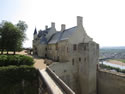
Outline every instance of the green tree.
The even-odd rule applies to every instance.
[[[2,46],[1,43],[2,45],[2,34],[1,36],[2,32],[2,28],[0,26],[0,51]]]
[[[27,38],[26,37],[25,31],[27,30],[28,26],[25,22],[20,20],[16,25],[19,30],[21,34],[20,40],[18,44],[19,47],[22,47],[23,43]]]
[[[3,54],[4,48],[4,44],[2,36],[3,36],[2,31],[3,33],[3,29],[4,23],[7,21],[3,20],[0,24],[0,46],[1,54]]]
[[[19,21],[18,24],[14,25],[10,22],[4,21],[0,24],[0,46],[1,52],[3,55],[3,51],[6,50],[8,55],[8,51],[13,51],[15,55],[15,51],[20,50],[22,48],[22,44],[23,42],[26,38],[25,32],[28,26],[26,25],[24,21]]]
[[[8,51],[14,51],[14,55],[15,53],[15,51],[18,50],[18,45],[17,47],[20,38],[21,36],[20,32],[19,31],[17,27],[16,29],[16,25],[15,27],[12,23],[8,22],[5,22],[2,28],[2,36],[3,50],[4,48],[7,52],[8,55]]]

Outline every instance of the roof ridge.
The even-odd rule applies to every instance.
[[[72,27],[71,27],[67,29],[64,30],[64,31],[72,29],[78,26],[74,26]]]

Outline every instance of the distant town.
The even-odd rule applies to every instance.
[[[113,59],[125,59],[125,46],[120,46],[122,47],[104,47],[100,48],[100,58],[106,58],[111,57]]]

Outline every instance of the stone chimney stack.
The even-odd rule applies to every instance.
[[[77,16],[77,26],[83,26],[83,17],[79,16]]]
[[[47,24],[45,27],[46,31],[48,28]]]
[[[61,31],[64,31],[66,27],[65,24],[62,24],[61,27]]]
[[[53,21],[51,24],[51,28],[55,28],[55,23]]]

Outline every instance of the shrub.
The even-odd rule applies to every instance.
[[[37,70],[32,66],[34,63],[33,58],[27,56],[21,55],[0,55],[0,94],[37,94],[38,79],[37,76],[38,78]]]
[[[34,63],[33,58],[27,56],[21,55],[0,55],[0,66],[4,66],[13,65],[19,66],[22,65],[33,65]]]
[[[25,65],[20,65],[22,66],[12,66],[0,67],[0,94],[37,94],[37,71],[34,67]]]

